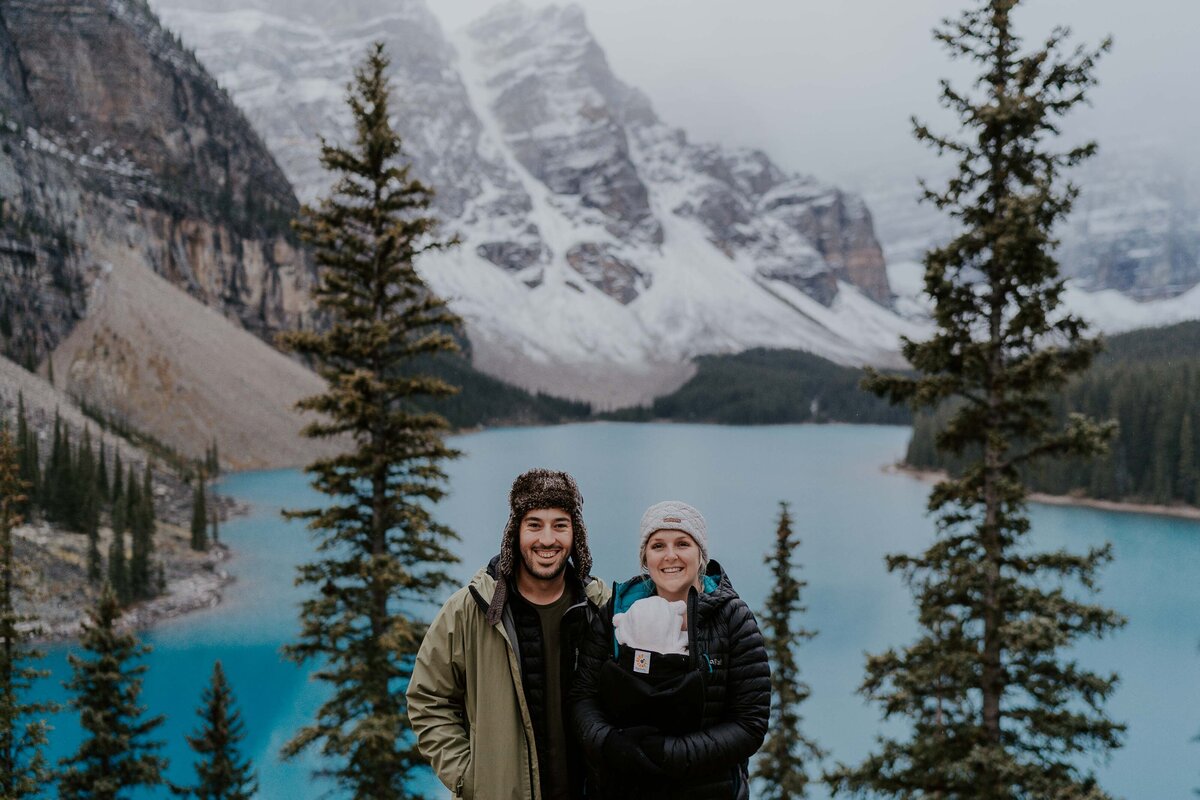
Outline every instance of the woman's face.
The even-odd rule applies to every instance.
[[[649,536],[643,556],[649,576],[656,586],[658,595],[670,601],[686,599],[689,588],[697,582],[700,564],[700,549],[690,535],[680,530],[660,530]]]

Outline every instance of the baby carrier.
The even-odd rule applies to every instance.
[[[688,637],[688,654],[664,653],[638,649],[619,642],[613,629],[613,657],[602,665],[597,676],[598,699],[614,725],[622,729],[640,726],[651,726],[668,735],[695,731],[701,727],[704,707],[707,661],[704,654],[698,653],[695,639],[696,593],[691,591],[687,599]],[[614,586],[609,618],[626,611],[636,602],[653,594],[654,588],[650,579],[641,578]]]

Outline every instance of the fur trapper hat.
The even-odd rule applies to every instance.
[[[572,520],[573,542],[570,558],[579,579],[586,584],[592,564],[582,512],[583,500],[575,481],[568,473],[538,468],[529,470],[516,478],[509,493],[510,514],[503,534],[497,572],[497,583],[487,614],[488,624],[498,623],[507,599],[509,581],[514,580],[518,556],[519,526],[526,513],[536,509],[559,508],[565,510]]]

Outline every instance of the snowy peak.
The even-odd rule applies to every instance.
[[[685,381],[692,356],[764,346],[810,350],[843,363],[896,362],[897,335],[914,329],[894,314],[881,252],[862,201],[811,177],[788,175],[761,152],[697,143],[660,120],[644,95],[615,76],[578,6],[529,9],[517,2],[498,7],[448,39],[418,1],[352,0],[328,11],[311,9],[311,0],[255,0],[252,10],[214,7],[206,0],[157,0],[163,20],[180,33],[244,108],[306,201],[325,193],[329,181],[317,162],[319,136],[347,142],[353,134],[344,102],[345,84],[371,41],[383,38],[391,57],[394,117],[416,174],[437,189],[436,212],[464,244],[452,251],[428,255],[417,267],[466,321],[476,367],[530,388],[590,400],[604,406],[644,401]]]
[[[649,101],[642,92],[619,81],[612,72],[602,49],[587,27],[584,11],[578,5],[548,6],[534,12],[519,2],[511,2],[500,6],[467,27],[467,34],[486,48],[488,60],[498,69],[508,68],[522,77],[539,77],[559,91],[587,88],[598,94],[602,100],[587,103],[593,107],[605,107],[614,112],[622,123],[636,122],[650,124],[658,122]],[[513,74],[496,75],[498,80],[513,83]],[[532,67],[538,75],[530,76],[526,71]]]
[[[583,207],[603,214],[605,227],[613,237],[659,244],[662,236],[661,225],[651,215],[647,191],[631,159],[626,124],[657,122],[645,98],[616,79],[603,53],[587,29],[582,10],[575,6],[546,8],[534,12],[515,2],[498,8],[467,28],[467,46],[484,80],[487,93],[485,113],[493,114],[506,146],[529,173],[556,194],[577,197]]]

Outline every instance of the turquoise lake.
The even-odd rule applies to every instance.
[[[820,634],[800,651],[802,670],[814,693],[802,708],[806,729],[836,760],[855,761],[867,752],[880,725],[878,709],[855,694],[863,675],[864,653],[909,643],[916,629],[910,595],[898,576],[885,572],[884,553],[919,550],[931,540],[934,524],[923,512],[929,485],[882,469],[902,456],[909,434],[907,428],[864,426],[787,426],[750,428],[677,425],[584,424],[546,428],[496,430],[454,438],[464,457],[450,465],[452,493],[439,507],[438,517],[460,533],[458,576],[465,580],[496,551],[507,512],[507,490],[515,474],[535,465],[569,470],[585,494],[584,512],[597,576],[625,579],[636,570],[637,524],[645,507],[661,499],[681,499],[700,507],[710,525],[710,549],[753,608],[761,608],[769,577],[763,559],[773,537],[779,500],[790,501],[802,544],[798,552],[808,609],[804,624]],[[253,506],[250,515],[227,522],[221,533],[236,555],[228,567],[237,578],[220,607],[178,619],[143,635],[152,647],[142,702],[167,718],[158,738],[165,740],[172,781],[192,782],[191,754],[182,737],[196,728],[195,709],[215,659],[221,659],[248,723],[244,751],[256,761],[263,798],[316,798],[332,787],[310,778],[311,761],[280,762],[278,750],[319,705],[322,688],[307,679],[307,670],[280,659],[279,648],[297,631],[294,566],[313,552],[303,525],[283,522],[278,509],[304,507],[318,501],[301,472],[280,471],[234,475],[223,480],[222,490]],[[1076,551],[1110,540],[1116,559],[1102,574],[1100,600],[1128,616],[1128,627],[1106,640],[1082,643],[1074,653],[1089,667],[1121,674],[1121,684],[1107,710],[1129,726],[1126,746],[1097,768],[1104,789],[1131,800],[1184,800],[1200,782],[1200,634],[1200,523],[1159,517],[1034,505],[1032,540],[1041,549],[1066,547]],[[52,756],[73,752],[78,743],[77,722],[63,713],[53,721]],[[54,676],[42,689],[61,699],[68,645],[56,645],[46,661]],[[818,785],[811,796],[827,797]],[[441,785],[428,782],[435,797]]]

